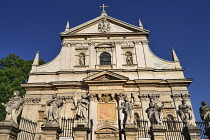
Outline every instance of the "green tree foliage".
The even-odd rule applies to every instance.
[[[25,92],[23,88],[21,88],[20,84],[22,83],[26,83],[28,78],[28,73],[30,72],[32,63],[33,63],[33,60],[24,60],[20,58],[16,55],[14,54],[10,54],[6,57],[1,59],[0,62],[0,103],[5,103],[8,102],[9,98],[12,97],[14,91],[16,90],[20,91],[22,97],[25,93]],[[6,113],[4,107],[0,104],[0,120],[4,120]],[[39,62],[40,65],[45,63],[44,60],[41,59]]]

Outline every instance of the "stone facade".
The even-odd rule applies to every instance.
[[[58,99],[63,101],[63,105],[59,116],[69,118],[78,118],[76,103],[80,100],[82,95],[86,95],[89,103],[87,109],[88,121],[80,122],[74,126],[75,134],[75,139],[93,140],[108,139],[137,139],[135,121],[135,119],[148,120],[146,109],[149,107],[150,99],[153,98],[157,105],[162,107],[162,118],[166,120],[169,116],[176,120],[181,121],[177,113],[178,108],[183,98],[187,100],[187,104],[191,106],[190,95],[187,88],[193,80],[184,77],[184,70],[181,66],[178,58],[174,50],[172,50],[173,57],[173,61],[167,61],[160,58],[153,54],[149,47],[148,41],[149,31],[142,28],[142,26],[138,27],[108,16],[103,10],[102,15],[85,23],[70,29],[68,23],[64,32],[60,33],[62,41],[62,45],[60,53],[55,59],[48,63],[43,65],[38,65],[39,54],[36,55],[29,77],[28,83],[20,84],[26,91],[25,97],[26,101],[23,109],[22,116],[38,123],[35,139],[44,134],[41,125],[45,123],[45,119],[44,110],[46,102],[51,99],[53,94],[57,93]],[[126,115],[121,107],[126,97],[132,106],[134,121],[129,125],[125,125],[124,118]],[[193,113],[192,123],[195,122]],[[88,133],[91,126],[92,132]],[[79,125],[84,128],[78,129]],[[125,133],[118,133],[123,131],[124,129]],[[84,134],[83,136],[78,134]]]

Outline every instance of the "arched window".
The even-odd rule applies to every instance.
[[[128,50],[125,54],[126,58],[126,61],[127,65],[132,65],[133,63],[132,53],[129,51]]]
[[[100,65],[111,65],[111,55],[109,53],[105,52],[104,52],[100,54]]]
[[[80,53],[79,56],[79,65],[85,65],[85,54],[84,53]]]

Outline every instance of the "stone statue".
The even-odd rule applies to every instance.
[[[186,104],[186,100],[184,98],[182,101],[182,104],[178,106],[178,114],[180,117],[182,121],[185,126],[189,124],[190,124],[190,122],[192,119],[192,112],[191,114],[192,109],[191,106]]]
[[[127,65],[132,65],[133,64],[132,53],[130,52],[126,52],[126,61]]]
[[[124,109],[122,111],[124,114],[124,125],[129,124],[134,124],[135,120],[134,116],[133,105],[130,101],[129,103],[127,96],[126,98],[125,96],[124,101],[118,109]]]
[[[79,56],[79,65],[85,65],[85,55],[82,53],[80,53]]]
[[[52,99],[48,100],[46,103],[45,107],[45,111],[44,113],[47,119],[47,123],[58,124],[59,124],[60,112],[62,108],[63,104],[63,101],[57,99],[57,95],[56,93],[52,95]]]
[[[22,98],[22,97],[19,96],[19,91],[14,91],[13,96],[14,94],[14,96],[10,98],[8,103],[4,104],[3,102],[2,105],[6,108],[6,112],[7,112],[5,121],[12,121],[17,124],[17,118],[20,114],[23,107],[24,101]]]
[[[202,101],[201,104],[202,105],[199,110],[200,112],[200,116],[203,121],[204,121],[205,125],[206,128],[210,128],[210,107],[206,105],[208,104],[204,101]]]
[[[87,98],[87,94],[86,96],[85,94],[80,97],[83,99],[81,99],[76,102],[76,110],[77,108],[76,112],[76,116],[80,123],[81,122],[87,122],[88,118],[88,108],[89,102]]]
[[[161,118],[162,114],[161,113],[162,107],[159,107],[156,102],[155,103],[153,98],[150,98],[150,101],[149,106],[146,110],[147,115],[149,120],[150,120],[151,125],[161,125],[162,123],[162,116]]]

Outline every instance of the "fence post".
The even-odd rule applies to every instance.
[[[19,132],[18,125],[13,122],[9,121],[2,121],[4,122],[0,122],[0,139],[3,140],[16,140],[17,138],[17,136]]]

